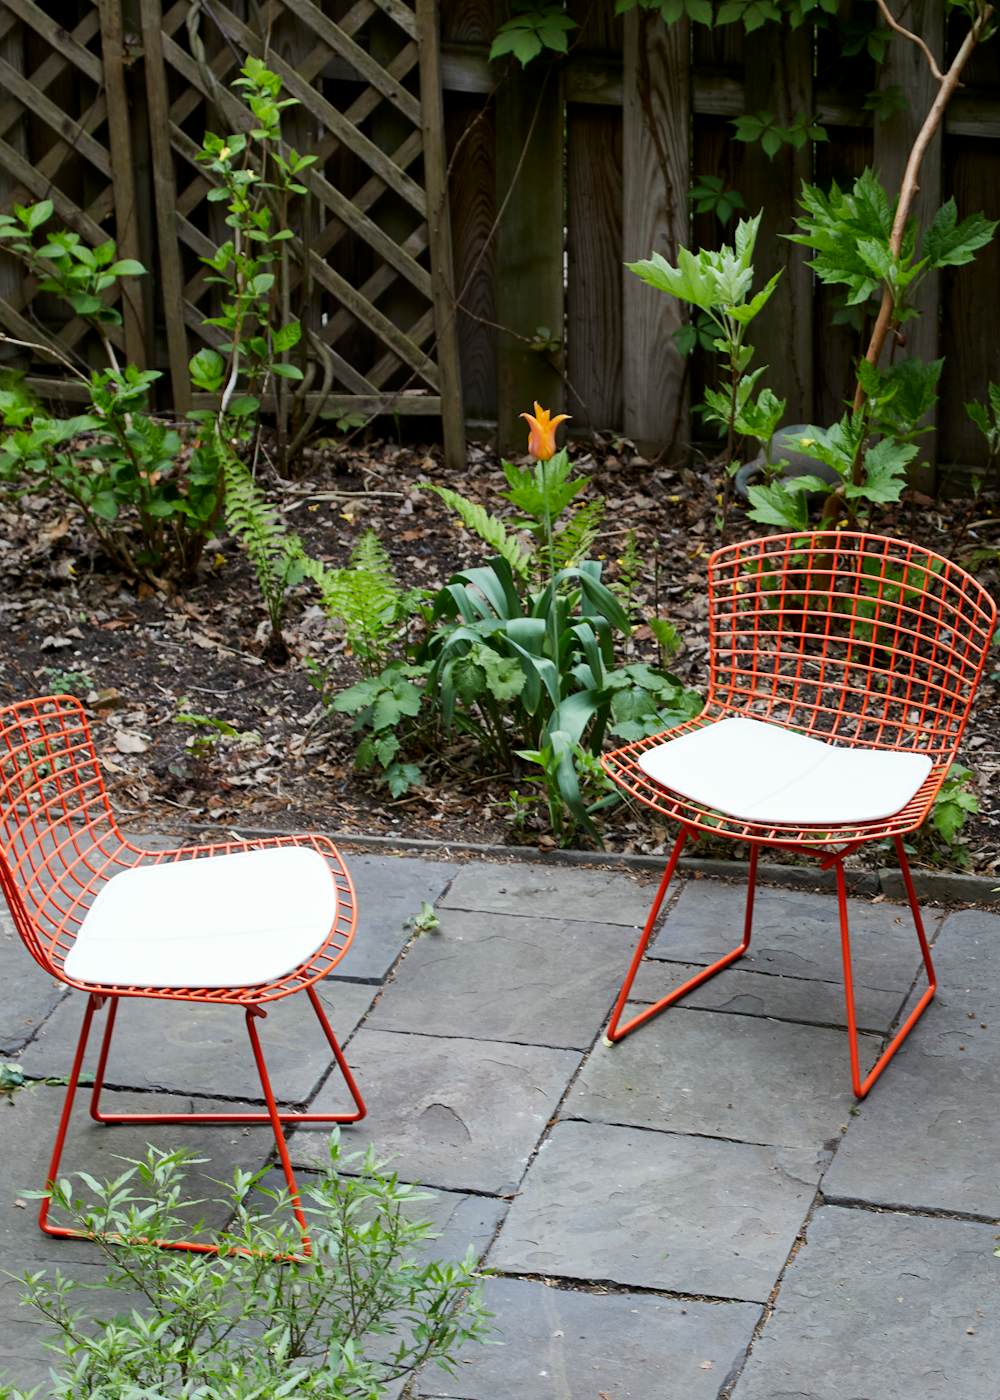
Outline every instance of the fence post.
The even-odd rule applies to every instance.
[[[550,354],[529,344],[542,326],[560,343],[563,337],[564,175],[564,131],[561,69],[558,60],[547,64],[539,58],[525,71],[515,70],[513,61],[497,92],[497,197],[499,218],[496,265],[496,303],[498,323],[498,445],[501,453],[524,452],[526,428],[517,417],[537,400],[544,408],[563,410],[562,349]]]
[[[623,94],[623,252],[626,263],[647,257],[655,250],[672,259],[689,237],[690,35],[687,19],[666,26],[656,12],[635,8],[625,15]],[[629,272],[623,271],[623,414],[625,434],[643,450],[679,449],[689,441],[686,366],[672,336],[685,320],[680,303],[650,288]]]

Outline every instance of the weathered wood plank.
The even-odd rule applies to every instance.
[[[800,184],[812,176],[812,147],[808,141],[798,151],[786,145],[770,160],[758,142],[749,144],[743,165],[742,188],[751,215],[763,209],[755,259],[758,287],[780,267],[783,275],[766,309],[754,323],[750,338],[758,350],[754,365],[768,365],[764,381],[787,402],[785,422],[810,421],[813,415],[813,286],[807,251],[779,237],[792,229]],[[746,36],[746,112],[772,112],[779,125],[787,127],[802,115],[813,116],[812,73],[812,35],[807,24],[784,34],[779,43],[770,27]]]
[[[112,176],[112,161],[106,148],[85,129],[12,65],[0,56],[0,84],[17,98],[22,105],[44,121],[63,139],[65,153],[76,152],[90,160],[103,175]]]
[[[987,455],[984,439],[965,414],[964,404],[973,399],[986,400],[988,382],[1000,383],[1000,339],[997,335],[997,289],[1000,285],[1000,238],[996,238],[978,254],[974,263],[949,272],[943,279],[942,295],[946,313],[942,318],[940,351],[945,357],[938,414],[939,463],[957,462],[983,469]],[[955,197],[960,217],[982,210],[989,218],[1000,219],[1000,182],[997,178],[997,152],[990,142],[944,142],[944,166],[949,178],[949,192]],[[1000,484],[994,476],[993,488]]]
[[[622,123],[616,114],[598,106],[571,104],[567,114],[568,252],[567,305],[567,403],[574,417],[574,428],[617,429],[623,420],[622,375],[623,345],[622,304]]]
[[[494,108],[449,93],[445,116],[454,195],[451,208],[459,312],[457,326],[466,420],[495,420],[497,415],[497,385],[494,221],[496,208],[496,133]]]
[[[541,328],[561,342],[563,321],[564,181],[564,115],[559,64],[538,62],[527,72],[519,72],[514,62],[497,93],[497,129],[501,136],[497,156],[498,229],[496,263],[496,295],[498,331],[498,439],[501,452],[524,452],[525,430],[518,416],[536,401],[555,412],[564,409],[564,394],[560,354],[536,350],[530,343]]]
[[[54,49],[60,53],[96,83],[101,83],[102,69],[100,60],[57,21],[53,19],[30,0],[4,0],[4,5],[32,28]]]
[[[415,0],[420,45],[421,123],[424,151],[424,181],[426,192],[436,354],[439,369],[445,461],[454,469],[460,469],[465,463],[465,435],[456,328],[456,301],[443,109],[439,57],[439,24],[437,0]]]
[[[636,9],[625,15],[623,134],[623,258],[626,263],[648,257],[653,250],[675,259],[678,246],[688,242],[689,135],[690,131],[689,32],[687,20],[667,28],[655,12]],[[623,428],[641,449],[679,451],[689,440],[684,364],[673,337],[684,319],[680,302],[662,295],[623,269]]]

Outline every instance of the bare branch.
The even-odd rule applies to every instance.
[[[940,83],[944,81],[944,75],[939,68],[933,54],[924,40],[900,24],[895,18],[889,9],[886,0],[876,0],[877,5],[890,28],[916,45],[924,55],[934,79]]]

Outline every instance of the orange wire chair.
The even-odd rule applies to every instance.
[[[166,850],[145,850],[127,841],[116,824],[83,708],[75,698],[63,695],[29,700],[0,709],[0,882],[18,932],[35,961],[50,975],[87,994],[85,1012],[45,1185],[56,1180],[93,1018],[106,1005],[108,1013],[90,1100],[90,1117],[104,1124],[270,1123],[302,1237],[303,1257],[310,1254],[309,1237],[282,1125],[287,1123],[353,1123],[365,1116],[365,1104],[314,987],[345,956],[356,927],[356,902],[351,880],[335,846],[320,834],[227,842]],[[324,857],[332,878],[334,918],[324,938],[300,965],[262,985],[150,986],[92,982],[67,974],[66,965],[93,901],[116,875],[139,868],[290,847],[307,847]],[[102,1113],[99,1103],[120,999],[145,998],[242,1007],[267,1111],[235,1113]],[[302,991],[307,994],[355,1105],[351,1113],[325,1114],[279,1111],[255,1023],[266,1015],[266,1004]],[[81,1238],[82,1232],[49,1222],[49,1198],[40,1205],[39,1225],[47,1235]],[[210,1254],[218,1247],[206,1242],[156,1241],[166,1247]]]
[[[619,1041],[743,955],[750,944],[759,850],[769,846],[813,856],[836,876],[853,1090],[858,1099],[866,1096],[935,994],[935,973],[902,838],[924,822],[955,755],[983,671],[998,609],[978,581],[948,560],[914,544],[880,536],[849,532],[816,532],[754,539],[718,549],[708,560],[710,690],[702,714],[685,724],[604,755],[603,768],[624,792],[681,826],[607,1029],[605,1044]],[[839,821],[828,826],[734,816],[686,796],[653,779],[641,764],[643,755],[669,741],[731,718],[751,719],[850,749],[919,754],[929,761],[929,772],[911,797],[890,816],[870,821]],[[865,1078],[859,1064],[844,859],[867,842],[889,840],[895,846],[928,980],[926,989]],[[687,838],[705,833],[749,844],[748,888],[742,942],[721,958],[622,1024],[622,1014]]]

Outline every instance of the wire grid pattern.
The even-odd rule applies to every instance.
[[[854,532],[773,535],[722,547],[708,561],[710,679],[705,709],[695,720],[606,754],[602,764],[618,786],[639,801],[693,829],[766,844],[832,848],[902,834],[921,826],[954,758],[983,670],[996,619],[996,605],[986,590],[966,572],[943,557],[910,542]],[[675,794],[645,775],[636,761],[644,751],[710,723],[734,716],[757,719],[844,746],[922,753],[932,759],[932,770],[916,794],[898,813],[875,822],[825,828],[759,824],[721,814]]]
[[[87,719],[80,701],[65,695],[27,700],[0,710],[0,882],[19,933],[35,960],[49,973],[72,986],[101,995],[150,997],[247,1005],[275,1000],[306,988],[326,975],[348,950],[356,925],[356,901],[350,877],[334,844],[318,834],[220,842],[159,851],[147,850],[130,843],[119,830],[110,804]],[[83,983],[66,976],[63,965],[82,923],[100,888],[117,873],[133,867],[285,846],[313,847],[327,860],[336,888],[336,914],[327,938],[309,960],[273,982],[249,987],[207,988],[159,988]]]

